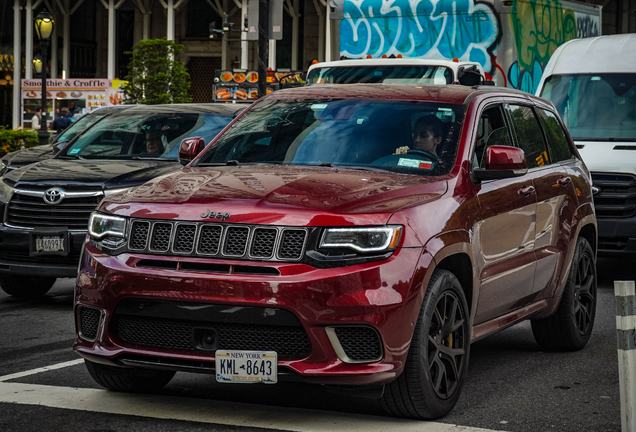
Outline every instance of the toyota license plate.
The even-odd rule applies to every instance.
[[[35,248],[36,252],[40,253],[53,252],[64,252],[65,248],[65,236],[61,235],[35,235]]]
[[[260,383],[273,384],[277,382],[277,353],[273,351],[246,351],[224,350],[216,350],[215,357],[216,377],[218,382],[235,383]]]

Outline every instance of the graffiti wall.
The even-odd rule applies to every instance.
[[[388,56],[400,54],[404,57],[450,59],[456,57],[462,60],[476,61],[501,85],[505,85],[534,93],[547,62],[558,46],[574,38],[600,35],[601,23],[600,10],[589,6],[585,12],[578,11],[582,6],[560,0],[514,0],[511,6],[500,6],[502,10],[497,10],[494,1],[481,0],[343,0],[343,18],[340,22],[340,55],[348,58],[381,57],[384,53]]]

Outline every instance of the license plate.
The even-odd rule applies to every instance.
[[[35,238],[35,248],[36,252],[64,252],[65,248],[64,241],[65,243],[65,237],[61,235],[37,235]]]
[[[260,383],[273,384],[277,382],[277,353],[273,351],[246,351],[224,350],[217,350],[215,354],[215,362],[217,381],[229,383]]]

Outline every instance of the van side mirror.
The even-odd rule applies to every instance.
[[[528,170],[524,151],[516,147],[506,146],[501,146],[493,145],[486,149],[486,156],[485,168],[475,168],[473,171],[475,178],[479,180],[491,180],[518,177],[525,175]]]
[[[178,157],[180,164],[185,166],[189,163],[205,148],[206,144],[204,138],[200,137],[190,137],[184,139],[180,144],[179,150]]]

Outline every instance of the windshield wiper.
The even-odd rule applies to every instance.
[[[61,159],[69,159],[80,160],[84,160],[84,158],[82,156],[78,155],[61,155],[57,157]]]
[[[225,164],[228,166],[240,166],[240,162],[237,160],[228,160]]]
[[[169,158],[151,157],[135,156],[130,159],[135,160],[144,160],[163,161],[175,161],[177,160],[173,158]]]

